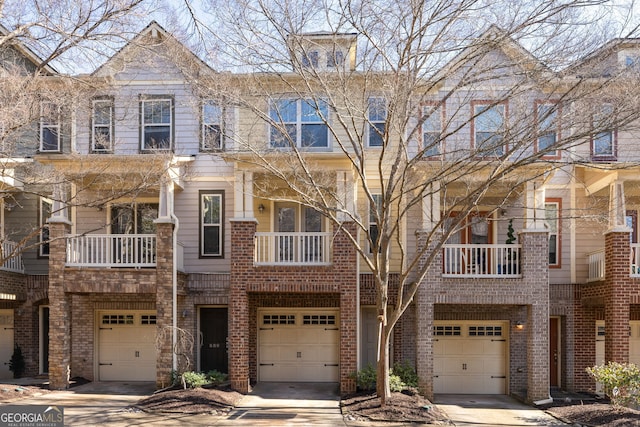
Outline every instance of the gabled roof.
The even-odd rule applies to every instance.
[[[51,75],[58,74],[57,70],[48,64],[41,66],[44,60],[38,55],[29,48],[22,43],[16,38],[16,34],[9,30],[4,25],[0,24],[0,35],[6,37],[10,37],[8,45],[17,50],[21,55],[35,66],[44,70],[47,74]]]
[[[489,51],[486,48],[487,44],[496,50],[499,50],[512,60],[514,64],[519,66],[525,71],[535,73],[554,73],[549,67],[532,54],[503,30],[495,25],[491,25],[488,29],[460,52],[453,58],[433,76],[435,81],[441,81],[471,60],[479,55],[483,55]]]
[[[585,70],[588,67],[595,67],[598,65],[606,65],[601,63],[606,60],[608,56],[625,48],[631,48],[640,49],[640,38],[616,38],[607,42],[566,68],[563,72],[563,74],[569,74],[580,73],[581,70]]]
[[[195,61],[209,71],[215,71],[207,64],[182,43],[155,21],[151,21],[149,24],[104,63],[91,74],[93,76],[99,76],[101,72],[108,68],[109,64],[122,60],[132,54],[140,45],[144,45],[144,41],[150,36],[153,40],[160,40],[171,44],[179,49],[179,54]],[[175,61],[177,66],[183,61]]]

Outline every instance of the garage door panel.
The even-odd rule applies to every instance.
[[[506,374],[507,370],[507,351],[508,347],[504,333],[508,330],[506,323],[461,321],[455,322],[437,322],[434,331],[434,381],[434,392],[439,393],[498,394],[505,394],[507,390]]]
[[[339,378],[339,335],[336,311],[330,312],[308,310],[281,309],[279,310],[262,310],[258,316],[260,322],[258,331],[259,365],[259,381],[293,381],[337,382]]]

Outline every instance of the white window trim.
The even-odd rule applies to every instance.
[[[560,219],[561,211],[560,213],[561,206],[560,202],[556,201],[545,201],[545,212],[547,206],[551,205],[555,206],[556,218],[555,220],[556,224],[555,228],[555,232],[551,232],[552,229],[549,223],[548,219],[545,218],[548,227],[549,233],[549,241],[551,240],[551,236],[555,235],[555,242],[556,258],[555,263],[549,263],[549,266],[556,267],[561,265],[560,241],[561,235],[561,224]]]
[[[201,119],[202,123],[201,128],[201,134],[200,151],[221,151],[225,149],[225,122],[226,110],[216,101],[207,99],[203,101],[201,108]],[[206,136],[208,126],[219,126],[219,147],[207,147],[206,144],[207,139]],[[205,109],[207,105],[211,105],[219,109],[219,120],[216,122],[210,122],[206,121]]]
[[[371,231],[372,227],[377,226],[375,219],[373,216],[374,208],[369,201],[368,220],[368,224],[369,236],[371,239]],[[381,203],[382,199],[382,193],[372,193],[372,196],[374,203]],[[373,255],[373,249],[370,245],[369,249],[369,253]],[[378,239],[379,237],[380,231],[378,228],[377,233]],[[378,209],[377,205],[375,209]]]
[[[473,112],[473,136],[474,150],[477,156],[483,158],[494,158],[504,156],[506,152],[506,142],[502,134],[504,131],[507,119],[507,105],[503,102],[498,103],[477,101],[472,103]],[[500,135],[501,145],[494,148],[496,149],[501,146],[501,153],[497,154],[487,153],[480,152],[479,142],[477,137],[479,132],[478,125],[478,120],[491,109],[495,108],[502,109],[501,115],[502,119],[502,124],[500,128],[482,130],[488,133],[492,133],[495,135]],[[478,107],[485,110],[481,112],[477,111]]]
[[[379,96],[372,96],[367,98],[367,116],[366,139],[366,146],[369,148],[381,148],[384,144],[384,139],[381,145],[371,145],[372,132],[372,128],[379,124],[383,124],[386,128],[386,124],[388,112],[388,107],[386,98]],[[371,113],[370,109],[372,101],[376,102],[382,101],[384,105],[384,119],[379,119],[373,120],[371,117]]]
[[[541,151],[546,150],[546,148],[541,148],[540,141],[545,135],[553,133],[554,137],[554,144],[558,143],[560,134],[559,131],[559,126],[560,108],[557,102],[537,102],[535,106],[536,122],[536,148],[538,152]],[[558,148],[543,155],[546,157],[558,157],[560,154]],[[541,119],[541,109],[545,108],[549,108],[551,113]],[[544,122],[550,119],[554,119],[550,127],[543,127]]]
[[[44,240],[49,238],[48,226],[47,221],[51,216],[53,208],[53,200],[45,197],[39,197],[38,216],[40,230],[39,235],[38,257],[49,257],[49,252],[45,253],[44,249],[45,247]],[[48,204],[49,215],[45,219],[44,210],[44,206]],[[45,230],[47,230],[46,237],[45,236]]]
[[[600,131],[593,131],[591,137],[591,154],[593,159],[600,160],[613,160],[617,159],[617,133],[615,128],[611,127]],[[597,154],[595,151],[597,137],[603,134],[609,134],[610,142],[611,140],[610,149],[611,153],[607,153]],[[605,109],[610,110],[605,114],[614,114],[614,105],[610,103],[603,103],[598,110],[593,115],[593,121],[592,126],[595,128],[600,126],[598,122],[599,118],[598,117]]]
[[[174,106],[172,98],[164,96],[162,97],[151,97],[140,99],[141,104],[140,115],[141,113],[140,124],[140,146],[141,151],[167,151],[173,149],[173,123],[174,119],[173,110]],[[170,111],[169,122],[167,123],[145,123],[144,119],[145,117],[145,104],[155,102],[168,102]],[[160,148],[146,147],[145,144],[145,129],[148,127],[165,127],[169,126],[169,146]]]
[[[199,195],[200,199],[199,207],[200,223],[200,246],[199,253],[201,258],[220,257],[224,256],[224,232],[223,228],[224,214],[224,192],[215,190],[207,191],[202,190]],[[220,214],[218,223],[211,223],[205,224],[203,219],[204,217],[202,210],[204,206],[204,197],[213,197],[217,198],[220,206]],[[205,253],[205,228],[209,227],[215,227],[219,228],[219,253]]]
[[[113,101],[109,99],[97,99],[92,101],[92,131],[91,150],[94,152],[108,152],[112,151],[113,147],[113,118],[114,110]],[[96,124],[95,119],[95,113],[97,104],[106,104],[109,108],[109,120],[108,124]],[[99,129],[108,128],[109,133],[109,139],[105,143],[106,147],[100,148],[96,147],[97,138],[96,129]]]
[[[39,151],[44,152],[61,152],[61,126],[60,122],[61,120],[59,108],[54,102],[46,101],[41,103],[40,108],[41,108],[40,121],[39,144]],[[44,149],[44,137],[43,139],[45,129],[50,129],[55,131],[57,138],[56,148],[52,150],[50,149]],[[47,105],[51,105],[51,110],[57,110],[57,113],[55,115],[55,123],[45,123],[45,119],[51,119],[51,117],[45,116],[45,110]]]
[[[442,139],[443,125],[443,114],[444,108],[440,105],[431,105],[427,104],[422,106],[422,117],[425,117],[428,113],[430,118],[435,115],[439,126],[437,131],[429,130],[425,129],[425,126],[428,120],[424,120],[421,126],[421,142],[422,144],[421,149],[423,153],[423,157],[431,158],[441,156],[443,153],[442,147],[443,143]],[[437,134],[438,142],[437,146],[431,147],[437,149],[437,153],[433,154],[427,152],[427,148],[425,144],[425,133],[433,134]]]
[[[285,121],[280,118],[270,120],[273,122],[269,125],[269,147],[272,149],[278,149],[285,150],[289,148],[288,146],[284,147],[279,147],[273,144],[271,137],[271,129],[273,126],[286,128],[287,125],[296,125],[296,148],[308,151],[324,151],[331,150],[331,137],[328,124],[329,106],[323,99],[316,100],[308,98],[281,98],[283,99],[271,100],[269,104],[269,113],[270,117],[274,107],[278,102],[283,101],[296,104],[296,122]],[[302,125],[322,125],[326,127],[327,135],[327,142],[326,146],[319,146],[315,147],[302,145]],[[306,102],[312,106],[320,102],[324,102],[327,107],[327,117],[318,121],[303,121],[302,112],[302,102]]]

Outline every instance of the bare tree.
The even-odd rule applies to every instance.
[[[389,396],[389,346],[392,330],[412,302],[439,248],[465,225],[465,217],[487,204],[495,211],[520,202],[527,181],[544,180],[568,161],[588,161],[583,148],[598,131],[628,126],[638,117],[636,89],[630,75],[598,72],[588,65],[569,66],[613,36],[634,36],[635,26],[615,26],[599,1],[491,2],[472,0],[445,0],[433,2],[320,1],[286,2],[258,0],[235,2],[207,2],[211,18],[191,14],[199,39],[208,44],[208,55],[218,68],[237,72],[232,77],[221,74],[201,87],[203,92],[254,119],[242,121],[244,129],[232,132],[233,149],[224,154],[272,178],[256,179],[256,195],[270,200],[295,202],[317,210],[336,224],[352,220],[362,237],[350,236],[363,264],[374,276],[380,325],[377,392],[383,401]],[[338,153],[362,202],[349,207],[332,171],[314,153],[323,149]],[[329,140],[301,141],[291,122],[290,102],[301,102],[311,120],[327,128]],[[430,205],[441,213],[423,212],[423,201],[437,196],[441,206]],[[405,237],[413,226],[425,234],[420,242]],[[540,143],[546,128],[559,137]],[[615,112],[601,109],[602,98],[615,106]],[[422,215],[433,223],[425,228],[415,222]]]

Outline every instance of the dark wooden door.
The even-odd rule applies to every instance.
[[[550,328],[549,334],[550,364],[549,370],[550,374],[550,386],[555,387],[559,386],[559,380],[558,382],[559,372],[559,361],[558,342],[559,318],[550,318],[549,326]]]
[[[227,348],[228,326],[228,312],[227,308],[200,308],[200,330],[201,334],[200,365],[201,371],[206,372],[212,370],[216,370],[223,373],[228,373],[228,353]]]
[[[40,324],[41,328],[42,328],[41,333],[42,369],[42,373],[49,373],[49,307],[43,307],[41,311],[42,316]]]

